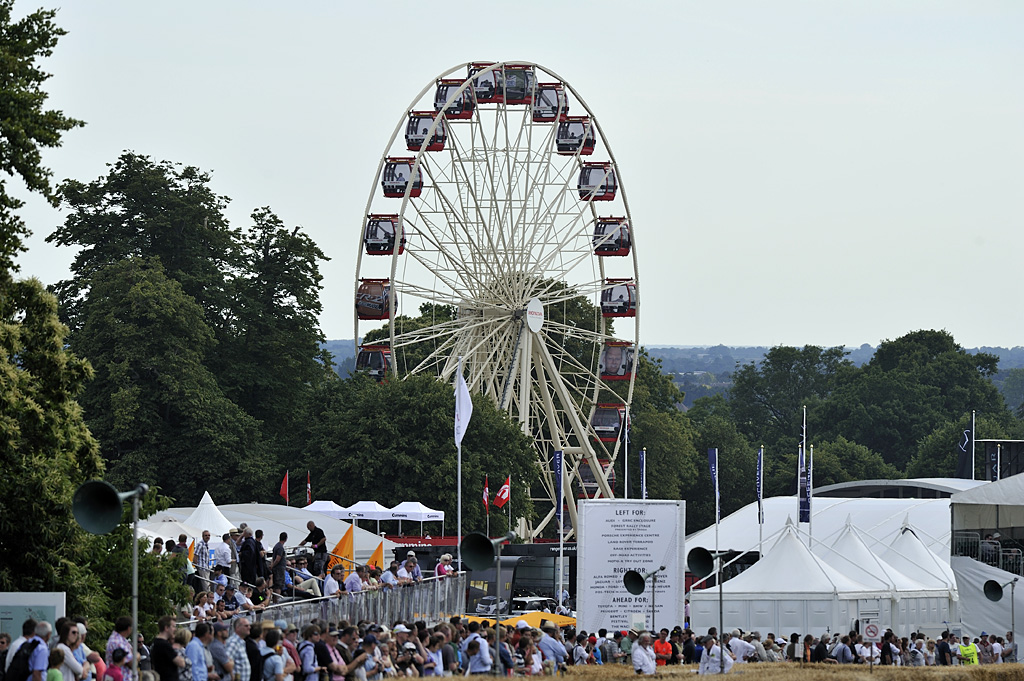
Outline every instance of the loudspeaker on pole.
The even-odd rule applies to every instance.
[[[88,532],[99,535],[106,534],[114,530],[120,522],[122,514],[122,504],[126,500],[145,493],[149,489],[143,484],[134,490],[127,492],[118,492],[110,483],[100,480],[91,480],[81,485],[74,494],[72,505],[73,516],[80,526]]]
[[[495,560],[497,549],[501,544],[507,541],[514,541],[516,533],[510,531],[503,537],[491,539],[479,532],[469,533],[463,540],[460,546],[463,564],[473,570],[485,570],[491,568]]]
[[[695,575],[698,579],[703,579],[712,573],[715,568],[715,555],[708,550],[702,547],[695,547],[688,552],[687,559],[687,566],[690,572]]]
[[[998,601],[1002,599],[1003,595],[1003,586],[994,580],[987,580],[983,586],[985,596],[991,601]]]

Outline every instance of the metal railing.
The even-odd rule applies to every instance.
[[[317,619],[333,622],[344,620],[353,623],[363,620],[389,625],[397,620],[412,621],[422,620],[434,624],[465,612],[467,575],[462,573],[455,576],[425,579],[421,582],[393,588],[354,592],[341,592],[336,596],[293,601],[270,606],[254,616],[255,620],[273,620],[282,619],[300,626]]]
[[[1019,548],[1005,548],[998,540],[990,539],[982,539],[980,532],[964,531],[953,532],[951,552],[954,556],[968,557],[986,564],[1020,576],[1024,576],[1024,552]]]

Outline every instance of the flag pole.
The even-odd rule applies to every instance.
[[[564,579],[563,574],[564,553],[563,524],[562,516],[563,510],[563,487],[564,465],[564,453],[560,450],[555,452],[556,466],[557,470],[556,474],[557,488],[556,494],[557,504],[556,514],[559,546],[558,568],[557,572],[558,576],[558,601],[559,609],[558,614],[562,614],[561,609],[563,602]]]
[[[623,499],[629,499],[629,459],[628,455],[629,447],[629,408],[627,404],[625,411],[625,427],[624,450],[624,484]]]
[[[758,509],[759,531],[759,556],[763,557],[763,528],[764,524],[763,501],[763,476],[764,454],[764,447],[762,444],[759,449],[757,471],[757,493]]]
[[[975,480],[976,475],[975,472],[976,468],[975,455],[975,425],[976,411],[972,409],[971,446],[971,481]]]
[[[809,452],[807,464],[807,475],[808,515],[808,547],[812,549],[813,507],[813,443],[809,447]]]

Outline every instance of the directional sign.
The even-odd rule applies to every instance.
[[[869,623],[864,625],[863,634],[864,641],[873,642],[881,642],[880,628],[878,624],[873,623]]]

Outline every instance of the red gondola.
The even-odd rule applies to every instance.
[[[365,373],[379,382],[385,379],[391,368],[392,352],[389,343],[368,343],[360,346],[356,361],[355,369],[356,373]]]
[[[391,294],[390,279],[361,279],[355,300],[356,312],[359,319],[364,320],[380,320],[389,318]]]
[[[412,111],[409,115],[405,137],[407,144],[407,148],[411,151],[419,151],[435,118],[438,114],[434,112]],[[425,151],[440,151],[444,149],[447,138],[447,130],[446,121],[442,117],[427,146]]]
[[[448,107],[445,111],[446,118],[450,120],[466,120],[472,118],[475,107],[473,92],[474,87],[470,86],[465,89]],[[461,87],[464,81],[459,79],[442,79],[437,81],[437,88],[435,94],[434,107],[435,111],[440,111],[449,98]]]
[[[399,218],[398,214],[372,214],[367,216],[366,224],[364,230],[364,247],[367,255],[393,255]],[[399,245],[399,254],[403,254],[406,241],[403,235]]]
[[[568,109],[568,99],[562,83],[541,83],[537,85],[532,107],[532,120],[539,123],[561,121],[566,120]]]
[[[504,75],[502,69],[493,69],[494,62],[480,62],[468,64],[468,77],[474,80],[473,89],[477,103],[500,103],[504,101]]]
[[[525,65],[506,65],[504,69],[504,75],[505,95],[504,100],[507,105],[532,105],[536,86],[536,74],[533,66]]]
[[[409,184],[409,179],[412,175],[412,169],[415,159],[404,157],[388,157],[385,162],[381,183],[385,197],[392,198],[403,198]],[[422,187],[422,174],[418,169],[409,192],[409,196],[414,198],[420,196]]]
[[[598,486],[594,474],[589,465],[588,459],[583,458],[580,463],[579,474],[583,484],[583,491],[577,494],[578,498],[594,498],[598,490]],[[615,490],[615,474],[614,469],[610,464],[610,460],[598,458],[598,462],[607,477],[607,480],[613,494]]]
[[[629,254],[631,246],[631,238],[630,227],[626,217],[599,217],[595,225],[593,236],[593,243],[596,256],[625,256]]]
[[[636,317],[637,301],[636,283],[630,279],[606,279],[605,284],[601,297],[601,306],[602,316],[607,318],[618,317]]]
[[[608,341],[605,345],[599,360],[599,372],[602,380],[607,381],[629,380],[633,376],[635,361],[635,348],[632,343],[623,341]]]
[[[596,145],[596,137],[593,124],[588,116],[567,116],[559,125],[556,137],[557,153],[561,155],[591,155]]]
[[[581,200],[598,201],[609,201],[615,198],[617,191],[617,182],[614,168],[610,162],[598,162],[596,163],[584,163],[581,168],[578,183],[578,192]]]
[[[606,403],[597,405],[591,420],[592,427],[598,439],[603,442],[616,442],[621,435],[623,425],[626,421],[625,405],[620,403]]]

